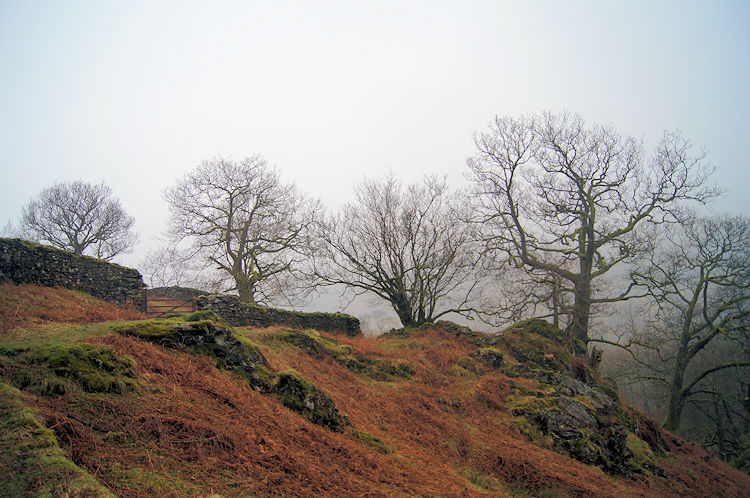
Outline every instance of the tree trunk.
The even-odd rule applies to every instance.
[[[557,276],[553,277],[552,290],[551,300],[552,300],[553,321],[553,325],[557,328],[559,328],[559,292],[558,283],[559,281]]]
[[[715,417],[714,416],[717,445],[719,454],[722,459],[726,460],[725,435],[725,430],[723,424],[723,417],[719,406],[719,402],[716,396],[713,403],[714,407]]]
[[[415,318],[408,300],[404,295],[400,295],[398,296],[394,296],[391,301],[392,306],[403,326],[404,327],[415,327],[421,325]]]
[[[672,379],[670,384],[668,409],[665,421],[663,425],[665,429],[674,432],[678,430],[681,422],[681,417],[685,402],[682,390],[683,389],[684,375],[686,366],[681,357],[675,367]]]
[[[570,328],[570,336],[574,339],[581,342],[585,353],[585,347],[589,340],[588,331],[589,317],[592,299],[591,292],[590,281],[586,279],[582,279],[574,283],[574,295],[575,299],[573,307]]]
[[[254,297],[254,287],[250,280],[247,276],[242,273],[235,273],[233,277],[235,281],[240,302],[251,304],[255,304]]]

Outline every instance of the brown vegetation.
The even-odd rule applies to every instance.
[[[25,328],[54,323],[77,324],[92,323],[117,320],[128,320],[145,318],[142,314],[134,309],[124,308],[95,298],[88,294],[65,289],[44,287],[32,284],[22,284],[16,285],[8,281],[0,283],[0,334],[19,328]]]
[[[333,399],[339,410],[347,416],[352,425],[342,432],[331,431],[284,407],[278,399],[254,390],[243,377],[217,368],[212,358],[167,348],[132,337],[98,331],[84,340],[135,360],[138,389],[119,395],[72,392],[56,397],[24,394],[25,403],[39,411],[67,457],[119,496],[190,496],[217,493],[227,496],[658,496],[741,496],[750,486],[750,478],[716,460],[703,449],[667,434],[671,455],[657,459],[668,477],[649,474],[614,476],[528,441],[510,408],[518,392],[539,389],[536,379],[510,376],[469,356],[477,348],[469,340],[446,331],[425,328],[402,335],[377,338],[331,336],[332,344],[350,348],[359,356],[407,362],[415,369],[412,377],[380,381],[351,369],[330,354],[315,354],[280,338],[288,331],[280,328],[260,329],[237,329],[235,333],[257,344],[273,370],[294,369]],[[517,338],[509,338],[509,347],[518,347]],[[558,353],[549,345],[547,355]],[[80,295],[69,293],[72,302]]]

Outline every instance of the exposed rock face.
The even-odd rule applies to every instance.
[[[579,429],[595,429],[597,426],[597,421],[583,404],[568,397],[562,397],[557,400],[558,410],[553,409],[541,412],[540,417],[546,432],[560,439],[576,439],[582,437],[582,433]]]
[[[224,295],[209,295],[196,297],[196,305],[199,310],[212,310],[233,326],[245,326],[266,327],[274,325],[281,325],[298,328],[318,330],[354,336],[361,334],[359,319],[352,316],[339,313],[307,313],[275,309],[240,302],[238,296]]]
[[[140,310],[143,306],[143,280],[138,271],[87,256],[78,256],[66,251],[17,239],[0,239],[0,281],[7,279],[17,284],[24,283],[35,283],[50,287],[61,287],[83,291],[101,299],[119,304],[135,304]]]

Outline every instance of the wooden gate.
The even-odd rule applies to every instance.
[[[146,313],[150,318],[166,316],[173,313],[188,313],[196,311],[195,298],[183,299],[166,297],[146,296]]]

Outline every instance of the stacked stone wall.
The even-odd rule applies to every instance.
[[[61,287],[83,291],[101,299],[122,305],[129,304],[136,305],[139,309],[144,306],[142,277],[138,271],[87,256],[80,256],[55,248],[18,239],[0,239],[0,281],[9,280],[17,284],[24,283],[34,283],[50,287]]]
[[[166,298],[190,300],[194,297],[206,295],[210,293],[197,289],[175,286],[169,287],[160,287],[147,289],[148,297],[162,297]]]
[[[266,327],[274,325],[282,325],[296,328],[311,329],[354,336],[361,334],[359,321],[356,317],[339,313],[307,313],[268,308],[240,302],[238,296],[224,295],[196,296],[197,310],[213,310],[228,323],[233,326],[245,326]]]

